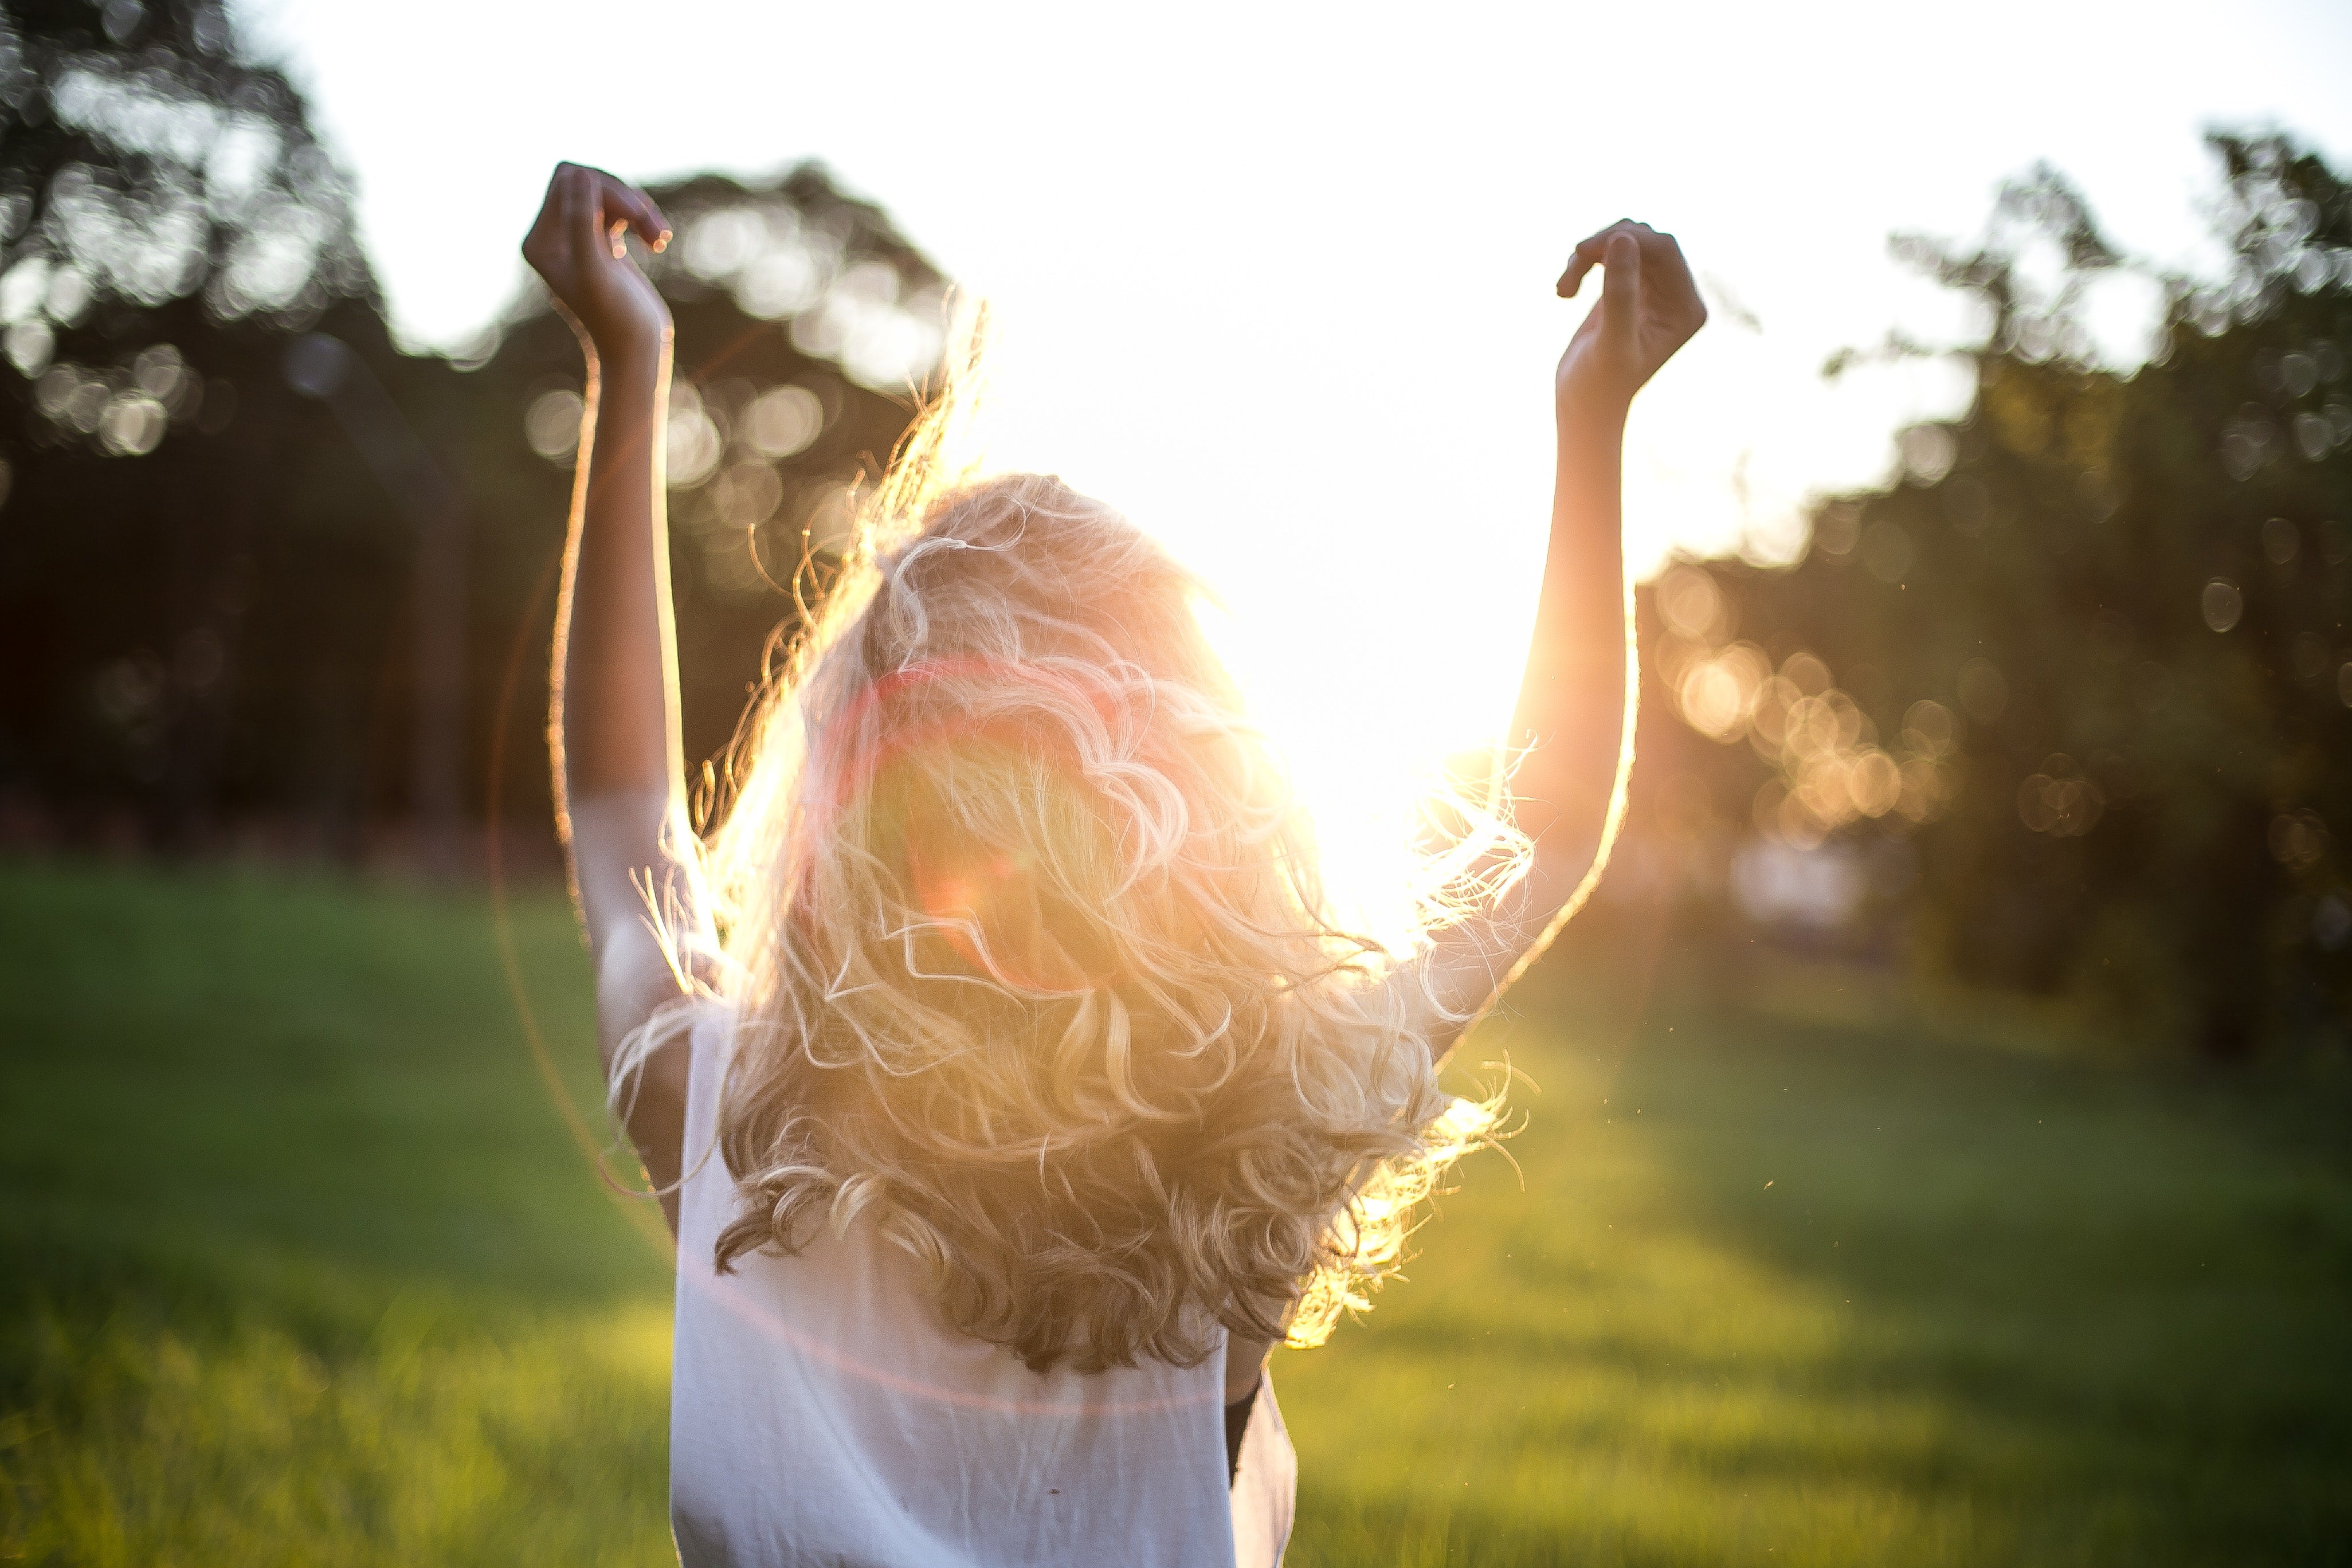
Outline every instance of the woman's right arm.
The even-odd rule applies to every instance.
[[[585,360],[586,403],[555,627],[550,738],[559,822],[595,973],[600,1052],[609,1081],[624,1044],[664,1004],[684,994],[673,943],[656,929],[655,911],[690,943],[709,940],[687,810],[667,561],[663,453],[672,330],[667,307],[620,243],[626,229],[657,248],[668,239],[667,221],[646,195],[599,170],[561,163],[523,250],[580,338]],[[668,1047],[643,1061],[626,1104],[625,1125],[674,1229],[685,1102],[686,1052]]]

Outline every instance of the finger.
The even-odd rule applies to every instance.
[[[1609,235],[1603,265],[1605,270],[1602,303],[1604,331],[1630,342],[1638,328],[1643,280],[1643,245],[1633,234],[1621,230]]]
[[[1573,298],[1591,268],[1603,262],[1606,247],[1612,237],[1624,231],[1644,236],[1649,233],[1647,226],[1629,219],[1622,219],[1579,242],[1574,248],[1568,267],[1556,284],[1556,291],[1559,298]]]
[[[569,174],[569,166],[560,163],[551,176],[548,194],[542,211],[542,216],[553,230],[566,237],[571,234],[574,187]]]
[[[641,191],[603,169],[583,165],[565,164],[562,166],[586,183],[607,227],[609,244],[614,241],[609,231],[623,225],[638,234],[650,249],[662,250],[671,237],[670,225],[656,205]],[[625,254],[615,248],[614,255]]]
[[[1674,235],[1644,229],[1640,236],[1643,265],[1650,268],[1654,281],[1676,273],[1687,275],[1687,263]]]
[[[625,255],[617,231],[626,216],[614,212],[607,197],[607,184],[617,184],[601,171],[587,165],[565,164],[566,186],[570,205],[567,229],[582,257],[597,252],[618,258]]]
[[[605,224],[593,171],[574,167],[567,183],[567,228],[581,258],[613,254],[615,243]]]
[[[628,226],[653,250],[664,249],[671,235],[670,225],[653,201],[641,191],[601,170],[593,173],[605,218],[611,223]]]
[[[1602,260],[1602,244],[1613,228],[1603,230],[1581,241],[1573,248],[1569,265],[1556,284],[1556,294],[1561,298],[1575,298],[1585,276]]]
[[[606,176],[606,212],[625,214],[629,225],[650,249],[659,251],[666,247],[673,233],[670,224],[656,204],[644,192],[635,187]]]
[[[1687,321],[1689,332],[1695,332],[1707,320],[1707,311],[1696,279],[1674,234],[1654,232],[1643,235],[1642,258],[1644,273],[1644,287],[1652,303]]]
[[[1630,234],[1639,238],[1654,233],[1647,225],[1630,219],[1621,219],[1578,242],[1577,250],[1590,256],[1597,262],[1602,259],[1609,241],[1618,234]]]
[[[569,175],[569,165],[559,163],[551,180],[543,206],[526,246],[540,253],[533,263],[544,275],[551,268],[561,268],[566,265],[566,253],[572,248],[573,234],[574,186]]]

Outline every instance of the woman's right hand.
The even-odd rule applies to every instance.
[[[640,191],[600,170],[563,162],[556,166],[541,211],[521,246],[524,258],[550,288],[558,308],[572,325],[591,355],[658,353],[667,342],[671,325],[668,309],[651,282],[627,255],[622,236],[632,229],[655,251],[665,247],[671,235],[667,222],[654,203]]]

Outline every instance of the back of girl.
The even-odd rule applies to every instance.
[[[1621,224],[1580,246],[1560,292],[1604,264],[1608,288],[1561,361],[1559,481],[1544,592],[1517,716],[1519,851],[1485,879],[1491,894],[1400,959],[1333,921],[1299,805],[1194,618],[1202,586],[1123,516],[1045,476],[945,474],[921,434],[875,497],[840,577],[745,730],[724,819],[705,843],[690,828],[679,749],[659,443],[670,366],[667,311],[620,245],[626,228],[659,246],[667,229],[647,198],[600,172],[562,164],[524,250],[582,334],[590,387],[555,653],[556,787],[597,979],[600,1038],[614,1102],[679,1240],[671,1464],[675,1540],[686,1563],[1275,1563],[1289,1531],[1296,1464],[1264,1364],[1272,1343],[1314,1344],[1394,1266],[1415,1205],[1483,1121],[1437,1088],[1436,1063],[1596,879],[1624,784],[1625,597],[1618,547],[1617,449],[1625,402],[1704,318],[1672,238]]]

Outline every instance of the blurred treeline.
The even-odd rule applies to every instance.
[[[2352,639],[2343,626],[2352,572],[2352,192],[2284,139],[2221,139],[2220,275],[2171,278],[2117,254],[2078,195],[2047,171],[2009,191],[1977,246],[1902,242],[1908,257],[1984,307],[1977,347],[1890,342],[1872,354],[1963,353],[1979,391],[1964,417],[1905,432],[1897,480],[1817,508],[1810,552],[1792,568],[1682,563],[1642,596],[1649,702],[1631,835],[1590,925],[1671,907],[1679,936],[1727,959],[1790,942],[2083,1001],[2132,1037],[2237,1053],[2277,1037],[2341,1037],[2352,992]],[[460,866],[481,855],[485,827],[547,855],[543,660],[579,408],[579,351],[532,289],[484,342],[455,359],[400,351],[353,229],[351,193],[282,74],[239,53],[216,4],[0,0],[0,842],[273,851]],[[811,556],[838,542],[848,489],[887,461],[940,344],[943,279],[882,216],[807,166],[756,188],[709,175],[657,190],[679,241],[650,264],[677,316],[680,374],[668,436],[688,748],[697,761],[723,751]],[[2148,363],[2103,368],[2085,323],[2103,279],[2148,276],[2165,304]]]
[[[534,287],[478,349],[457,359],[400,353],[353,228],[352,195],[283,74],[240,53],[217,4],[7,0],[0,14],[0,838],[177,851],[229,848],[461,863],[478,856],[491,800],[525,847],[551,842],[541,726],[551,590],[578,433],[581,353]],[[887,460],[941,343],[942,279],[881,215],[805,166],[757,187],[710,175],[657,189],[679,240],[651,264],[676,315],[679,365],[668,438],[688,744],[698,759],[724,749],[809,549],[820,557],[838,535],[845,489]]]
[[[2007,189],[1979,245],[1897,241],[1898,253],[1981,303],[1985,340],[1968,351],[1978,392],[1963,417],[1904,432],[1900,477],[1885,491],[1829,499],[1813,514],[1811,549],[1793,569],[1683,563],[1651,594],[1644,646],[1659,705],[1685,724],[1653,727],[1659,759],[1636,858],[1701,910],[1739,905],[1830,945],[1871,948],[1961,981],[2069,995],[2133,1039],[2189,1041],[2224,1056],[2280,1037],[2344,1041],[2352,1000],[2352,187],[2284,137],[2221,137],[2216,233],[2230,259],[2220,277],[2169,277],[2118,254],[2081,195],[2047,169]],[[2151,358],[2133,371],[2101,367],[2087,317],[2096,289],[2134,270],[2161,289],[2162,318]],[[1949,352],[1895,339],[1874,354]]]

